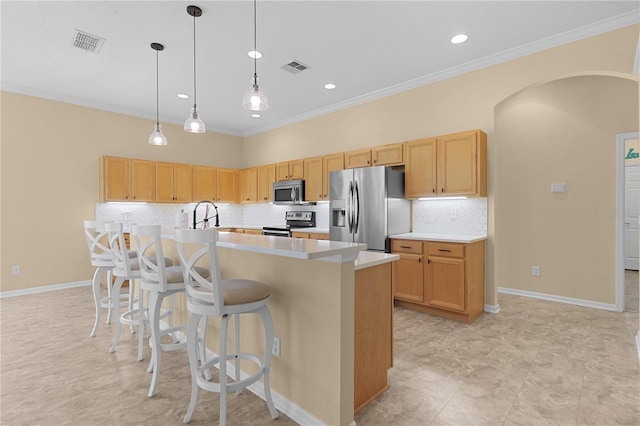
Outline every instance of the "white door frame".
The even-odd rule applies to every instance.
[[[631,133],[624,133],[616,135],[616,215],[615,270],[615,299],[616,311],[620,312],[624,311],[625,281],[624,254],[624,232],[625,210],[625,141],[639,138],[639,132],[633,132]]]

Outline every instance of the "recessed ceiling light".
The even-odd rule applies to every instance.
[[[258,51],[253,50],[248,52],[248,56],[253,59],[259,59],[262,57],[262,53]]]
[[[251,116],[253,118],[260,118],[261,116],[261,114],[257,113],[252,113]]]
[[[189,95],[188,94],[180,93],[176,95],[178,96],[176,97],[183,99],[188,99],[189,97]]]
[[[468,40],[468,36],[465,34],[457,34],[451,39],[451,43],[454,44],[459,44],[463,43]]]
[[[336,87],[336,85],[332,83],[328,83],[324,85],[324,88],[330,90],[335,89]]]

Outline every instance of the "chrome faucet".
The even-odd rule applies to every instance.
[[[214,226],[219,228],[219,218],[218,209],[216,205],[212,202],[207,200],[203,200],[198,202],[195,207],[193,213],[193,229],[196,229],[197,224],[203,223],[203,229],[207,229],[209,226],[209,219],[215,217],[215,222]],[[196,220],[198,207],[203,203],[206,207],[206,208],[203,220],[197,222]],[[211,205],[215,209],[215,213],[213,216],[209,216],[209,211]]]

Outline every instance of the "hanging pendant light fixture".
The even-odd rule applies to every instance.
[[[185,121],[184,128],[185,131],[193,133],[201,133],[205,132],[205,124],[200,118],[196,100],[196,28],[195,19],[202,15],[202,9],[197,6],[189,5],[187,8],[187,13],[193,17],[193,34],[194,44],[193,42],[194,50],[194,91],[193,95],[194,99],[194,103],[189,118]]]
[[[247,109],[253,111],[259,111],[268,109],[268,101],[266,95],[260,88],[258,83],[257,68],[257,58],[260,56],[257,50],[257,37],[256,0],[254,0],[254,48],[252,57],[254,61],[254,73],[251,87],[248,92],[244,95],[242,103],[244,109]]]
[[[167,140],[165,136],[161,130],[161,126],[159,122],[159,67],[158,63],[159,51],[164,50],[164,45],[157,43],[151,43],[151,48],[156,51],[156,122],[154,132],[150,135],[149,140],[149,144],[163,146],[167,145]]]

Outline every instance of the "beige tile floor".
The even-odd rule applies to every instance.
[[[394,368],[389,371],[390,389],[355,416],[358,425],[531,425],[546,424],[569,425],[640,425],[640,372],[634,334],[638,324],[638,273],[628,273],[627,300],[630,312],[618,313],[500,294],[500,314],[486,314],[470,325],[402,309],[395,310]],[[107,352],[114,327],[102,325],[96,338],[89,337],[93,319],[90,291],[87,287],[0,300],[0,425],[179,425],[188,403],[190,381],[185,354],[181,351],[164,354],[158,394],[153,398],[146,397],[150,376],[145,370],[148,363],[136,361],[136,338],[126,331],[115,355]],[[233,425],[286,425],[294,423],[284,416],[273,422],[263,401],[248,392],[239,396],[230,394],[227,421]],[[216,424],[218,419],[217,395],[201,391],[192,425]]]

